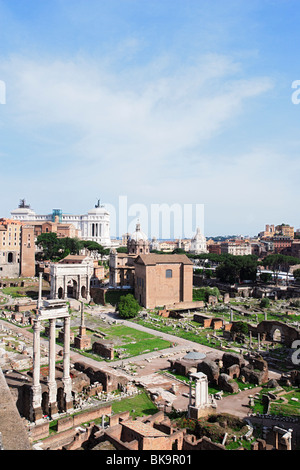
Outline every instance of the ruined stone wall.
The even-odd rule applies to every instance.
[[[12,397],[1,368],[0,369],[0,430],[2,437],[2,443],[4,450],[30,450],[31,446],[24,423],[17,410],[15,402]]]
[[[113,342],[105,340],[101,340],[103,341],[98,341],[93,343],[92,349],[94,354],[97,354],[106,359],[110,360],[114,359],[114,347]]]
[[[197,450],[225,450],[224,446],[220,444],[212,442],[210,439],[204,436],[204,437],[198,440],[195,439],[195,436],[185,436],[183,440],[183,443],[182,450],[186,451]]]
[[[96,382],[100,382],[103,386],[103,390],[106,392],[110,392],[118,389],[120,384],[121,386],[128,384],[128,380],[125,376],[115,375],[110,372],[102,371],[103,370],[93,368],[82,362],[76,362],[74,366],[77,370],[84,372],[90,380],[92,384]]]

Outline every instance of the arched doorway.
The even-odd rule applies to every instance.
[[[83,286],[81,288],[81,297],[86,299],[86,288],[87,287]]]
[[[10,252],[8,254],[8,263],[13,263],[13,254],[14,253]]]
[[[61,299],[63,298],[63,289],[61,286],[58,290],[58,298]]]
[[[274,342],[280,342],[282,341],[282,337],[281,330],[278,328],[276,328],[273,333],[273,338],[272,338]]]
[[[76,280],[73,279],[69,281],[67,285],[67,296],[73,298],[77,298],[77,291],[78,285],[76,281]]]

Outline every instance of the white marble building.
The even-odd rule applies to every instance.
[[[58,215],[60,223],[73,224],[76,229],[79,230],[79,237],[83,240],[91,240],[96,242],[107,248],[111,247],[110,230],[110,215],[103,205],[100,205],[100,201],[96,204],[94,208],[88,211],[87,214],[80,215],[64,214],[60,209],[56,210],[53,210],[51,214],[43,215],[38,215],[31,209],[29,205],[26,205],[24,199],[19,205],[19,207],[11,212],[11,218],[23,222],[30,222],[34,221],[39,222],[54,221],[54,217]]]
[[[191,239],[190,252],[193,253],[197,254],[206,253],[208,252],[207,247],[206,239],[204,235],[201,232],[200,228],[198,226],[195,236]]]

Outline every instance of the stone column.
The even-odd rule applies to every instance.
[[[195,406],[196,408],[206,406],[208,403],[208,386],[207,382],[206,377],[200,377],[202,378],[197,378],[195,384]]]
[[[82,275],[78,274],[77,279],[77,291],[76,296],[75,294],[76,299],[80,301],[82,297],[81,298],[81,293],[82,281],[81,276]]]
[[[67,278],[65,275],[63,278],[63,299],[67,299],[68,295],[67,294]]]
[[[64,385],[65,403],[66,411],[73,409],[72,385],[70,374],[70,317],[64,317],[64,340],[63,363],[63,376],[62,381]]]
[[[189,386],[189,397],[188,414],[188,418],[190,418],[190,409],[192,405],[192,380],[190,377]]]
[[[86,276],[86,301],[89,302],[91,300],[90,295],[90,278],[88,274]]]
[[[57,413],[57,387],[55,373],[56,344],[55,319],[50,319],[49,322],[49,372],[48,379],[49,401],[50,412],[52,419]]]
[[[42,272],[40,272],[39,275],[39,286],[38,299],[37,308],[39,309],[41,307],[42,301]]]
[[[39,319],[34,319],[33,324],[33,329],[34,333],[33,340],[33,384],[31,390],[32,394],[31,411],[30,409],[31,418],[30,416],[31,421],[37,421],[42,418],[42,412],[41,408],[42,396],[40,380],[40,331],[41,327]]]

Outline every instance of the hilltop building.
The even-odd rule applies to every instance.
[[[37,226],[37,230],[42,230],[38,227],[43,227],[43,224],[48,224],[48,231],[53,231],[70,234],[64,236],[70,236],[71,232],[83,240],[90,240],[98,243],[105,247],[111,247],[110,230],[110,215],[103,205],[101,205],[99,200],[93,209],[89,210],[86,214],[78,215],[64,214],[61,209],[53,209],[52,214],[40,215],[36,214],[25,202],[25,200],[21,200],[17,209],[11,211],[11,215],[12,219],[17,220],[23,223],[29,223]],[[52,224],[57,224],[56,230],[54,229]]]

